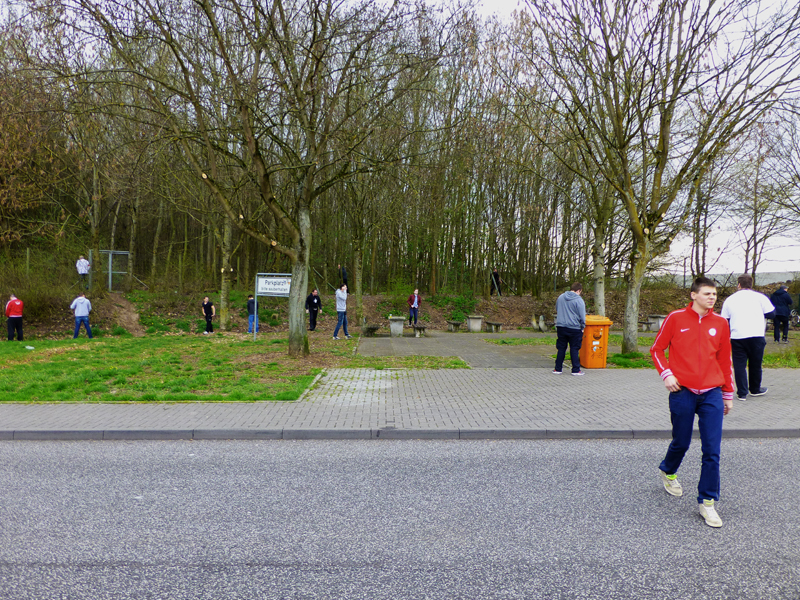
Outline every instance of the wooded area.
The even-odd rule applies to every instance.
[[[593,283],[600,313],[605,282],[624,281],[628,292],[623,352],[636,350],[639,290],[646,274],[663,266],[672,243],[682,235],[692,238],[691,273],[704,275],[726,249],[708,248],[709,234],[724,225],[746,249],[745,271],[756,273],[768,238],[800,225],[799,6],[740,1],[537,0],[507,21],[480,17],[470,5],[286,0],[255,4],[232,0],[33,0],[6,6],[0,31],[0,240],[9,259],[30,247],[55,248],[80,240],[96,256],[108,249],[129,251],[133,274],[152,288],[181,289],[185,278],[202,279],[221,292],[221,322],[225,327],[230,287],[251,288],[255,272],[292,272],[289,353],[308,353],[303,304],[310,287],[338,286],[337,263],[347,266],[359,320],[361,295],[404,286],[434,295],[444,290],[488,295],[491,269],[497,267],[512,294],[535,294],[581,279]]]

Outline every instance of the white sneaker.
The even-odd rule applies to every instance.
[[[715,509],[715,504],[714,500],[705,500],[700,504],[698,505],[700,514],[704,519],[707,525],[716,528],[722,527],[723,524],[721,519]]]
[[[562,373],[562,371],[557,370],[553,370],[552,373],[557,375],[561,375]]]
[[[683,495],[682,487],[675,474],[671,475],[666,474],[665,472],[659,469],[659,473],[663,482],[664,487],[667,493],[673,496],[679,497]]]

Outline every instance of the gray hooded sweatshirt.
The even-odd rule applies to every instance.
[[[585,304],[580,295],[572,291],[567,291],[558,298],[556,306],[557,312],[556,326],[574,329],[583,330],[585,326]]]
[[[92,309],[91,303],[87,298],[79,296],[80,297],[75,298],[70,306],[70,309],[74,310],[75,317],[87,317]]]
[[[335,291],[336,303],[336,308],[337,312],[346,312],[347,309],[346,306],[347,297],[348,295],[346,291],[339,289]]]

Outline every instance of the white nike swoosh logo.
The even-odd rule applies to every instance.
[[[685,328],[687,329],[682,329],[679,331],[684,332],[691,330],[689,329],[691,328]]]

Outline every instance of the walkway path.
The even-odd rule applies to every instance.
[[[584,377],[551,374],[553,346],[500,346],[483,342],[484,335],[437,333],[424,338],[363,338],[359,350],[363,354],[459,355],[470,363],[473,369],[433,370],[330,370],[320,378],[309,392],[297,402],[150,404],[0,404],[0,440],[21,439],[367,439],[402,438],[472,439],[481,438],[669,438],[670,427],[666,391],[654,370],[587,370]],[[726,437],[800,437],[800,370],[765,370],[764,383],[771,389],[766,396],[744,402],[735,401],[734,409],[725,419]],[[515,333],[502,336],[532,335]]]

